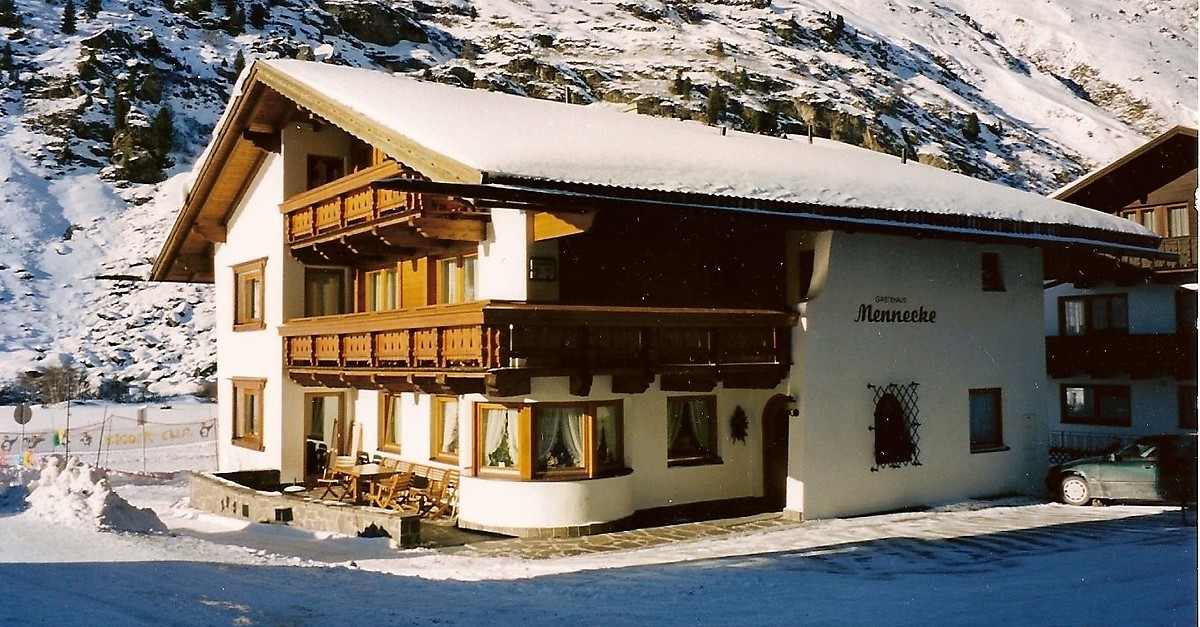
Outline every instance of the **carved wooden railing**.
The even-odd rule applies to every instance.
[[[515,368],[549,372],[600,372],[632,369],[649,372],[667,368],[703,366],[790,365],[790,334],[795,321],[791,313],[762,310],[734,310],[590,307],[478,302],[422,308],[417,310],[294,319],[280,328],[285,340],[285,363],[292,368],[343,370],[457,372]]]
[[[1078,336],[1052,336],[1046,338],[1047,371],[1054,378],[1064,378],[1079,375],[1102,378],[1123,374],[1138,377],[1169,375],[1185,377],[1195,377],[1197,358],[1197,336],[1194,331],[1168,334],[1097,334]]]
[[[384,189],[375,183],[384,179],[400,177],[420,178],[418,173],[395,161],[387,161],[378,165],[367,168],[308,191],[293,196],[281,204],[280,209],[285,214],[287,242],[297,243],[356,224],[378,219],[383,215],[419,209],[420,197],[416,194]]]

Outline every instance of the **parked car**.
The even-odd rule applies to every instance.
[[[1052,467],[1046,477],[1046,485],[1062,502],[1072,505],[1084,505],[1096,500],[1158,501],[1163,502],[1195,502],[1197,482],[1197,434],[1147,436],[1112,454],[1080,459]]]

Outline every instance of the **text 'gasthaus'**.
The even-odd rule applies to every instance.
[[[885,308],[877,308],[871,304],[861,304],[854,322],[867,323],[935,323],[937,314],[936,310],[927,309],[923,306],[912,308],[893,309]]]

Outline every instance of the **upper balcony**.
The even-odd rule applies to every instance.
[[[1047,371],[1052,378],[1067,378],[1081,375],[1096,378],[1105,378],[1122,375],[1140,378],[1163,375],[1183,378],[1196,377],[1197,353],[1197,336],[1195,331],[1165,334],[1097,334],[1074,336],[1051,336],[1046,338]]]
[[[527,394],[533,376],[569,376],[571,394],[587,396],[594,376],[612,376],[612,393],[641,393],[658,377],[664,391],[711,391],[718,382],[729,388],[774,388],[786,375],[791,362],[791,337],[795,314],[765,310],[605,307],[538,305],[484,301],[382,313],[363,313],[295,319],[283,325],[285,363],[291,377],[302,384],[447,394],[482,393],[498,396]]]
[[[380,181],[397,178],[422,178],[419,173],[394,161],[386,161],[291,197],[281,204],[280,209],[285,214],[286,240],[294,255],[304,263],[354,265],[377,258],[418,257],[445,252],[464,243],[477,243],[485,239],[490,212],[460,200],[442,196],[401,192],[386,188]]]
[[[1197,267],[1197,236],[1166,237],[1162,241],[1159,249],[1179,256],[1176,260],[1133,258],[1127,259],[1130,263],[1136,266],[1161,272],[1180,271],[1195,271]]]

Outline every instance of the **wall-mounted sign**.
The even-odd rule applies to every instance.
[[[915,307],[907,305],[907,297],[883,296],[877,296],[873,303],[863,303],[859,306],[856,318],[852,321],[862,323],[927,323],[932,324],[936,322],[937,310],[928,309],[923,305]]]

